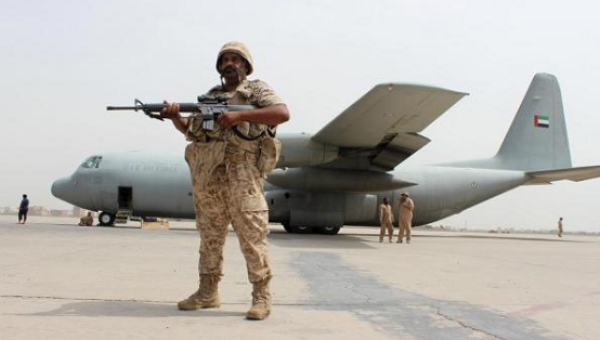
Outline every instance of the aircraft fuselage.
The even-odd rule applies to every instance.
[[[270,222],[313,227],[353,225],[379,225],[378,209],[384,196],[391,200],[398,221],[397,202],[402,191],[408,191],[415,202],[414,225],[422,225],[450,216],[525,183],[529,179],[523,171],[457,168],[437,166],[427,166],[415,167],[401,166],[388,175],[392,177],[389,182],[398,183],[395,190],[381,190],[376,180],[365,184],[358,183],[368,181],[368,171],[360,172],[356,192],[324,188],[318,191],[319,181],[327,176],[340,178],[355,175],[352,171],[337,169],[321,169],[316,173],[304,173],[301,178],[293,178],[299,174],[279,169],[272,174],[282,183],[313,183],[309,190],[304,190],[299,184],[281,187],[265,182],[266,199],[270,210]],[[155,216],[191,219],[195,218],[191,181],[188,167],[181,155],[158,154],[149,152],[128,152],[103,155],[99,167],[79,167],[73,175],[57,180],[52,187],[54,195],[68,202],[89,210],[110,212],[115,213],[119,208],[128,207],[135,216]],[[364,190],[371,182],[377,190],[370,192]],[[371,172],[377,180],[383,173]],[[419,183],[407,184],[404,188],[402,183]]]

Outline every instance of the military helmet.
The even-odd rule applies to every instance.
[[[247,75],[250,75],[253,71],[253,62],[252,58],[248,49],[244,44],[240,42],[233,41],[225,44],[221,49],[218,54],[216,65],[217,71],[221,74],[220,66],[220,62],[221,58],[224,53],[231,52],[235,53],[239,55],[246,60],[248,66],[248,70]]]

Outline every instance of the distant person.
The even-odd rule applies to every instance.
[[[410,244],[411,236],[412,221],[413,215],[413,211],[415,207],[413,200],[409,196],[408,192],[403,192],[400,199],[399,206],[400,220],[399,227],[399,231],[397,243],[403,243],[404,234],[406,237],[406,242]]]
[[[388,201],[387,197],[383,197],[383,202],[380,206],[380,223],[381,225],[379,239],[379,243],[383,243],[382,242],[387,230],[389,235],[389,243],[392,243],[393,235],[393,224],[394,220],[392,211],[392,207]]]
[[[29,201],[26,194],[22,194],[22,200],[20,204],[18,215],[18,223],[21,224],[25,224],[27,217],[28,209],[29,205]]]
[[[94,218],[93,220],[92,212],[88,212],[87,215],[80,218],[79,226],[93,226]]]
[[[558,221],[558,237],[562,237],[563,231],[563,219],[561,216]]]

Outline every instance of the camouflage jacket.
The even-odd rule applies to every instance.
[[[260,108],[284,103],[281,99],[266,83],[259,80],[245,80],[232,92],[225,92],[220,85],[212,88],[206,95],[226,98],[229,105],[252,105]],[[191,119],[188,128],[186,135],[188,140],[201,143],[209,143],[214,140],[223,141],[233,145],[241,145],[244,140],[239,137],[230,129],[225,131],[221,130],[217,127],[216,131],[208,139],[201,127],[202,122],[201,119]],[[255,123],[243,122],[237,126],[238,131],[247,136],[253,137],[259,135],[266,129],[265,125]]]
[[[218,128],[209,136],[202,130],[201,119],[190,119],[186,135],[187,139],[193,142],[193,152],[189,147],[186,153],[186,159],[194,161],[190,165],[193,170],[192,177],[199,181],[200,188],[204,187],[209,176],[216,167],[225,162],[226,154],[246,152],[259,156],[259,140],[249,141],[241,138],[234,133],[232,129],[222,130]],[[284,103],[280,97],[265,83],[259,80],[248,81],[246,80],[239,85],[234,92],[225,92],[220,85],[213,88],[206,95],[225,97],[230,105],[252,105],[260,108]],[[252,137],[260,135],[267,127],[263,124],[243,122],[237,125],[238,131],[247,136]]]

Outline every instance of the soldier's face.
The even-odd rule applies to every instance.
[[[226,52],[221,56],[220,63],[220,68],[222,71],[222,75],[228,84],[234,83],[238,83],[246,77],[247,72],[245,59],[235,53],[230,52]]]

